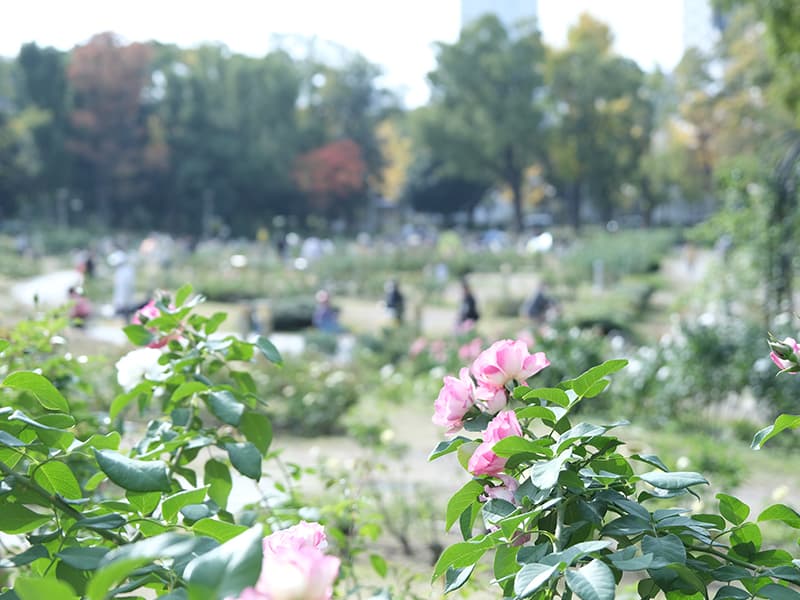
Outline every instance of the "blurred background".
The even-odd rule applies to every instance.
[[[103,413],[118,390],[113,361],[130,349],[120,327],[160,289],[174,290],[188,281],[209,300],[202,311],[229,313],[222,334],[268,335],[288,358],[282,370],[255,374],[259,394],[270,399],[290,459],[321,466],[334,482],[341,467],[373,492],[373,509],[386,526],[385,553],[425,563],[441,549],[436,503],[420,506],[409,499],[443,497],[441,467],[419,468],[420,459],[442,434],[429,421],[440,382],[500,336],[523,339],[553,361],[539,381],[548,386],[612,356],[632,361],[587,411],[634,421],[629,439],[635,448],[679,456],[677,468],[708,473],[716,490],[732,490],[756,507],[798,491],[798,476],[785,470],[784,448],[754,456],[747,446],[754,432],[781,412],[797,413],[798,377],[776,377],[766,343],[767,330],[781,337],[795,331],[800,143],[800,4],[794,0],[413,0],[122,2],[37,0],[4,7],[0,37],[0,336],[18,341],[21,365],[43,363],[55,380],[68,364],[85,371],[87,410]],[[394,471],[374,470],[374,448],[381,448]],[[366,461],[364,471],[353,470],[352,458]]]

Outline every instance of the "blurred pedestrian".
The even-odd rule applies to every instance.
[[[399,288],[399,283],[393,279],[388,281],[385,287],[386,294],[385,305],[388,312],[395,324],[401,325],[404,319],[405,299]]]
[[[524,302],[521,311],[523,316],[538,322],[542,322],[546,320],[551,310],[555,307],[555,303],[552,297],[548,294],[546,285],[543,281],[537,289],[535,293]]]
[[[81,328],[85,327],[85,323],[91,314],[91,303],[86,297],[82,288],[75,286],[69,288],[68,292],[68,296],[71,303],[69,314],[72,324],[77,327]]]
[[[312,316],[312,325],[323,332],[330,333],[338,333],[342,330],[338,320],[339,311],[331,305],[330,296],[328,292],[324,290],[319,290],[316,295],[316,306]]]
[[[458,315],[458,324],[461,325],[469,321],[474,323],[480,318],[475,297],[465,276],[460,279],[462,291],[462,298]]]

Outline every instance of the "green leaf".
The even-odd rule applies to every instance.
[[[764,586],[759,589],[756,595],[760,598],[764,598],[770,600],[800,600],[800,593],[782,585],[772,583]]]
[[[262,525],[256,525],[215,549],[193,559],[184,569],[184,577],[188,583],[191,598],[217,598],[236,597],[244,588],[255,585],[260,573],[262,561]]]
[[[639,454],[631,455],[631,459],[646,463],[659,469],[664,472],[668,472],[669,468],[656,456],[647,454],[643,455]]]
[[[530,563],[524,565],[515,577],[514,586],[514,592],[518,597],[522,598],[535,592],[548,582],[553,575],[558,571],[558,566],[551,566],[538,563]]]
[[[266,338],[260,335],[255,342],[257,348],[259,349],[266,359],[275,364],[282,365],[283,363],[281,356],[276,347]]]
[[[513,504],[505,500],[497,498],[492,498],[482,506],[481,511],[484,520],[487,524],[496,525],[503,519],[515,512],[518,508]]]
[[[175,298],[175,307],[181,307],[189,297],[194,289],[191,284],[187,283],[182,286],[177,290]]]
[[[107,594],[117,583],[125,578],[136,569],[156,559],[171,558],[183,558],[189,556],[199,548],[207,548],[208,538],[185,536],[172,533],[165,533],[137,542],[116,548],[108,553],[102,561],[100,567],[94,574],[87,587],[87,596],[89,600],[104,600]],[[144,525],[147,521],[142,521],[140,525]]]
[[[382,578],[386,577],[388,571],[388,567],[386,562],[384,558],[377,554],[370,554],[369,559],[374,571]]]
[[[248,410],[243,414],[238,427],[248,441],[249,441],[260,451],[262,455],[266,455],[272,440],[273,435],[271,421],[265,414]]]
[[[546,407],[535,405],[533,405],[514,410],[518,419],[539,419],[543,421],[554,422],[557,420],[553,411]]]
[[[750,593],[745,590],[731,586],[724,586],[719,588],[713,600],[750,600],[752,597]]]
[[[446,531],[450,529],[460,516],[476,499],[483,491],[483,484],[475,480],[470,480],[450,498],[447,505],[446,512]]]
[[[222,391],[212,392],[208,394],[206,401],[212,413],[223,422],[234,426],[238,426],[245,410],[245,406],[237,400],[230,391]]]
[[[141,346],[146,346],[155,340],[153,333],[143,325],[139,324],[132,324],[123,327],[123,331],[128,338],[134,345]]]
[[[262,468],[261,464],[262,458],[258,449],[250,442],[243,442],[239,443],[227,443],[225,446],[232,464],[237,471],[249,478],[257,481],[260,480],[262,473]]]
[[[118,450],[121,439],[121,437],[119,433],[115,431],[103,435],[99,434],[92,434],[88,439],[76,446],[76,449],[81,448],[91,448],[113,450]]]
[[[19,410],[15,410],[8,418],[9,421],[20,421],[29,425],[35,429],[37,437],[46,445],[66,450],[71,445],[74,438],[74,434],[58,426],[51,425],[50,423],[55,423],[55,425],[61,425],[65,422],[61,417],[69,417],[69,415],[57,414],[46,414],[39,416],[37,420],[30,418],[26,414]]]
[[[183,507],[190,504],[199,504],[204,500],[209,485],[201,488],[181,491],[171,495],[164,499],[161,510],[163,518],[170,522],[176,519],[178,511]]]
[[[434,581],[443,575],[449,567],[458,568],[472,566],[477,562],[494,542],[493,536],[487,536],[479,540],[457,543],[450,546],[443,551],[434,567],[432,581]]]
[[[615,594],[616,582],[612,571],[607,565],[598,559],[594,559],[585,566],[577,570],[567,570],[565,574],[567,585],[582,600],[614,600]]]
[[[163,461],[145,461],[128,458],[116,452],[107,450],[95,450],[95,454],[99,467],[108,477],[111,481],[127,490],[144,492],[155,491],[171,491],[171,486],[167,466]]]
[[[47,578],[37,577],[18,577],[14,583],[14,590],[21,600],[42,600],[46,598],[62,600],[78,600],[78,597],[69,585],[52,577]]]
[[[42,558],[49,558],[48,550],[42,545],[37,544],[29,547],[24,551],[16,555],[0,558],[0,568],[13,568],[23,566]]]
[[[447,454],[454,452],[463,444],[472,441],[470,439],[463,436],[458,436],[449,440],[442,440],[430,454],[427,461],[432,461]]]
[[[652,471],[639,476],[642,480],[655,487],[668,490],[681,490],[697,484],[708,484],[708,482],[703,476],[698,473],[692,472],[670,472]]]
[[[181,384],[172,394],[171,398],[172,402],[176,402],[191,395],[205,391],[209,389],[208,385],[205,384],[198,381],[189,381]]]
[[[532,467],[530,479],[533,485],[542,490],[547,490],[555,486],[565,463],[572,457],[572,449],[567,449],[558,456],[548,461],[542,462],[538,462]]]
[[[444,592],[447,593],[460,589],[469,579],[476,565],[470,565],[470,566],[459,568],[455,568],[449,567],[445,573],[445,581]]]
[[[647,569],[652,565],[653,557],[648,553],[636,556],[636,547],[630,546],[620,551],[610,554],[607,557],[614,567],[622,571],[637,571]]]
[[[53,520],[52,515],[42,514],[34,512],[27,508],[19,504],[4,504],[0,509],[0,531],[10,534],[19,534],[29,532]]]
[[[601,393],[610,385],[611,381],[608,379],[601,379],[593,384],[587,389],[583,395],[584,398],[593,398]]]
[[[67,499],[81,499],[83,495],[79,484],[71,469],[63,463],[55,461],[50,461],[39,466],[34,473],[34,480],[42,487],[51,493],[56,493]]]
[[[548,457],[552,456],[552,451],[549,447],[550,440],[547,438],[540,439],[533,441],[517,436],[510,436],[500,440],[494,444],[491,450],[501,457],[510,457],[516,454],[523,454],[532,455],[538,457]]]
[[[227,317],[227,313],[223,312],[216,312],[209,318],[205,325],[205,332],[208,336],[216,332],[221,324],[224,322]]]
[[[771,425],[757,432],[752,440],[751,447],[756,450],[761,449],[766,442],[770,439],[786,429],[792,429],[800,427],[800,415],[795,415],[783,414],[778,416],[773,425]]]
[[[78,521],[72,526],[72,529],[83,528],[100,531],[116,529],[122,527],[127,523],[126,519],[117,513],[107,514],[85,518]]]
[[[653,558],[651,566],[652,569],[657,569],[674,564],[685,564],[686,560],[686,550],[680,538],[673,534],[669,534],[659,537],[654,537],[646,534],[641,541],[641,546],[643,554],[651,554]]]
[[[780,521],[789,526],[796,529],[800,529],[800,514],[790,507],[783,504],[775,504],[762,511],[758,518],[758,521]]]
[[[93,546],[81,547],[77,546],[65,548],[56,554],[62,561],[77,569],[84,570],[96,570],[99,566],[102,560],[110,550],[110,548],[97,546]]]
[[[4,339],[0,339],[0,353],[1,353],[10,345],[9,341]]]
[[[745,521],[749,515],[750,511],[749,506],[740,500],[732,496],[720,492],[716,497],[719,501],[720,505],[720,514],[728,521],[735,525],[739,525]]]
[[[572,381],[572,389],[580,396],[584,396],[589,389],[597,382],[606,376],[622,369],[628,364],[628,361],[623,359],[616,359],[607,361],[588,370],[577,378]]]
[[[142,515],[148,515],[152,513],[158,505],[161,499],[161,493],[156,491],[152,492],[140,492],[128,490],[126,493],[126,497],[131,505]]]
[[[567,407],[570,403],[568,395],[563,390],[556,388],[537,388],[529,391],[524,395],[523,400],[542,399],[562,407]]]
[[[731,532],[730,542],[732,547],[741,555],[753,556],[760,548],[762,543],[762,536],[761,531],[756,523],[748,522],[738,527]],[[745,552],[745,547],[752,546],[752,552]],[[738,548],[735,546],[741,546]]]
[[[68,413],[70,409],[66,400],[50,381],[41,375],[28,371],[19,371],[9,375],[2,381],[2,386],[22,391],[26,391],[34,395],[42,406],[46,409]]]
[[[208,536],[220,542],[226,542],[247,530],[247,527],[225,522],[210,518],[203,518],[192,524],[192,529],[195,534]]]
[[[232,480],[228,466],[224,463],[215,459],[208,460],[204,467],[204,476],[203,480],[206,485],[210,486],[208,490],[208,496],[221,507],[226,507],[229,494],[232,488]]]
[[[583,542],[570,546],[563,551],[550,554],[541,558],[539,563],[549,565],[563,565],[567,567],[571,566],[575,561],[594,552],[606,549],[614,543],[609,540],[590,540],[592,541]]]

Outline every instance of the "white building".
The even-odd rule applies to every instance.
[[[507,28],[514,25],[522,19],[538,18],[538,0],[461,0],[461,28],[488,13],[495,14]]]

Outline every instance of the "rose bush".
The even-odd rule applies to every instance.
[[[657,456],[625,452],[625,443],[609,431],[627,423],[622,421],[604,425],[572,421],[578,404],[601,394],[611,382],[605,377],[625,367],[627,360],[608,361],[554,387],[530,388],[527,379],[549,364],[545,355],[529,354],[525,343],[506,340],[494,344],[475,359],[470,369],[478,385],[494,384],[506,398],[507,406],[493,418],[477,402],[458,419],[461,428],[479,434],[477,439],[460,435],[440,443],[430,455],[432,460],[454,452],[473,478],[453,495],[446,508],[446,529],[457,524],[463,541],[446,548],[435,565],[433,579],[444,577],[445,592],[458,590],[471,578],[484,554],[494,550],[492,583],[498,586],[504,598],[612,600],[624,574],[636,578],[639,598],[703,599],[714,589],[716,600],[754,598],[800,598],[800,566],[788,551],[763,548],[759,522],[776,521],[800,530],[800,512],[778,503],[763,510],[755,520],[748,520],[751,508],[733,496],[718,493],[719,513],[695,513],[682,506],[669,507],[666,503],[686,495],[697,495],[693,488],[708,483],[698,472],[670,471]],[[760,445],[782,428],[800,426],[800,416],[783,415],[775,425],[757,434],[754,444]],[[771,345],[780,360],[792,361],[789,370],[800,364],[793,345],[775,342]],[[433,422],[447,425],[450,434],[456,429],[436,415]],[[484,524],[475,531],[479,518]]]

